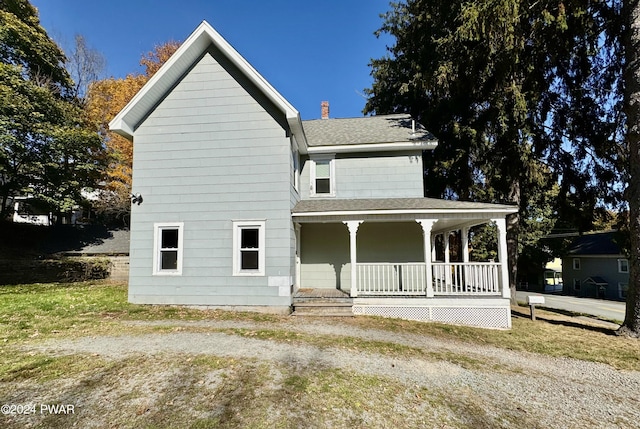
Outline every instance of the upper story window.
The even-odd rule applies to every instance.
[[[333,156],[329,158],[320,158],[311,160],[311,196],[335,196],[335,160]]]
[[[621,273],[629,273],[629,266],[628,259],[618,259],[618,272]]]
[[[296,150],[292,150],[292,172],[293,178],[292,176],[293,181],[294,189],[299,192],[300,173],[299,171],[300,159],[299,154]]]
[[[233,260],[234,270],[233,275],[240,276],[264,276],[265,272],[265,221],[235,221],[233,224],[233,241],[234,249]]]
[[[581,262],[580,258],[573,258],[573,269],[576,270],[580,270],[581,268]]]
[[[154,224],[154,252],[153,271],[154,275],[181,275],[182,271],[183,237],[183,229],[184,225],[181,221],[176,223],[158,223]]]

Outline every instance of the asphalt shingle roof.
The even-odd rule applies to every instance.
[[[616,232],[603,232],[601,233],[585,234],[575,239],[568,249],[568,254],[573,255],[621,255],[621,249],[617,242]]]
[[[512,209],[517,212],[517,206],[484,203],[444,200],[429,198],[387,198],[385,199],[328,199],[306,200],[298,202],[291,212],[295,213],[337,212],[387,210],[497,210]]]
[[[76,226],[68,225],[60,225],[49,228],[49,233],[40,246],[40,250],[44,253],[63,253],[72,255],[89,254],[128,254],[130,241],[129,233],[129,229],[110,229],[103,226],[95,225]]]
[[[303,126],[309,147],[342,145],[388,143],[430,141],[436,141],[435,136],[426,130],[420,124],[416,123],[415,133],[412,132],[412,117],[407,114],[393,114],[354,118],[334,119],[323,119],[303,121]]]

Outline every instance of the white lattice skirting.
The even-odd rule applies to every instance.
[[[488,328],[508,329],[511,328],[511,320],[510,307],[485,307],[453,306],[408,306],[386,305],[353,305],[353,313],[356,315],[369,315],[404,319],[408,320],[431,321],[451,324],[464,325]]]

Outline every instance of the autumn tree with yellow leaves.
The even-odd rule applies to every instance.
[[[143,55],[139,64],[144,67],[144,74],[130,74],[123,78],[110,78],[94,82],[90,85],[87,96],[86,111],[98,130],[104,141],[111,158],[110,165],[107,172],[105,189],[95,207],[97,211],[107,218],[126,223],[130,209],[130,197],[132,172],[133,150],[132,142],[121,136],[109,131],[108,124],[126,105],[144,85],[151,78],[179,47],[181,43],[174,41],[170,41],[161,45],[155,46],[153,50]]]

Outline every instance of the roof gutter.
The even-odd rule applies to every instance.
[[[432,150],[436,148],[438,144],[438,140],[422,140],[424,141],[406,142],[370,143],[358,144],[329,145],[325,146],[316,146],[308,147],[308,154],[314,154],[337,153],[370,152],[388,151],[417,150]]]

